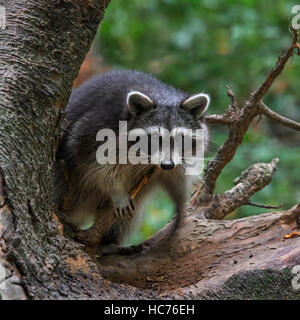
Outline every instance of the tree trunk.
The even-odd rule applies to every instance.
[[[292,289],[292,267],[300,262],[300,238],[295,237],[285,238],[286,234],[299,230],[300,205],[286,212],[278,212],[232,221],[216,221],[203,218],[204,208],[200,206],[187,209],[184,223],[177,231],[171,243],[159,242],[171,227],[172,223],[146,243],[146,249],[141,253],[131,257],[113,256],[99,259],[86,253],[83,245],[63,236],[62,227],[53,213],[52,192],[52,166],[59,137],[59,128],[72,83],[89,48],[109,0],[93,0],[89,1],[73,0],[0,0],[0,5],[6,8],[6,29],[0,29],[0,116],[0,272],[0,289],[1,297],[7,299],[122,299],[199,298],[203,299],[226,298],[300,298],[300,291]]]
[[[2,200],[0,237],[1,241],[1,251],[21,275],[23,284],[28,296],[32,298],[54,298],[68,294],[68,286],[73,280],[66,280],[71,276],[61,270],[61,264],[68,249],[74,245],[57,234],[57,225],[52,216],[53,209],[52,196],[52,166],[59,136],[59,128],[65,105],[68,99],[73,81],[77,74],[81,64],[89,49],[105,9],[108,4],[108,0],[93,0],[89,1],[73,0],[14,0],[16,1],[0,0],[0,5],[6,8],[6,29],[0,29],[1,40],[0,51],[1,66],[0,73],[0,164]],[[54,274],[63,274],[64,281]],[[82,295],[88,294],[82,289]],[[77,296],[70,292],[70,296]]]

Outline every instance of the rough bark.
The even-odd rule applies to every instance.
[[[21,274],[23,284],[29,297],[40,298],[62,296],[67,289],[57,274],[62,274],[66,284],[75,280],[68,280],[68,274],[59,267],[67,248],[70,243],[62,237],[57,235],[57,225],[52,216],[53,207],[52,200],[52,166],[59,135],[59,127],[65,105],[71,90],[72,83],[89,48],[103,14],[108,1],[100,0],[83,1],[79,0],[58,0],[54,1],[38,0],[27,0],[5,1],[1,0],[0,5],[5,6],[7,18],[7,28],[0,30],[0,57],[1,61],[0,78],[0,160],[2,187],[5,194],[1,210],[1,252],[6,251],[5,256]],[[59,294],[53,288],[61,288]],[[5,228],[3,220],[8,224]],[[82,290],[82,295],[87,294]]]
[[[245,204],[251,195],[269,183],[276,168],[277,160],[267,164],[256,164],[245,171],[232,189],[222,195],[212,195],[211,201],[205,202],[200,206],[197,193],[187,210],[184,222],[169,243],[158,241],[167,235],[172,223],[146,243],[144,252],[131,257],[117,256],[96,259],[94,255],[87,255],[83,245],[65,237],[61,226],[53,212],[52,195],[52,166],[59,135],[59,127],[72,83],[88,50],[108,2],[104,0],[24,0],[0,1],[7,9],[7,28],[0,31],[0,231],[0,266],[5,272],[0,279],[0,290],[2,298],[13,299],[135,299],[196,298],[203,299],[226,298],[299,298],[300,291],[291,289],[291,267],[299,263],[299,237],[284,238],[286,234],[299,230],[300,205],[288,211],[272,213],[233,221],[209,220],[205,217],[223,218],[233,206]],[[217,117],[227,125],[234,123],[222,115]],[[249,197],[240,197],[241,193],[246,193]]]
[[[209,299],[218,298],[226,299],[291,298],[300,298],[300,290],[293,290],[291,281],[293,276],[290,270],[294,265],[300,264],[300,237],[293,237],[285,239],[285,236],[299,229],[300,205],[299,205],[286,212],[276,212],[242,219],[217,221],[202,218],[197,209],[198,214],[189,209],[185,218],[185,222],[177,232],[178,236],[174,242],[161,246],[159,241],[164,234],[168,232],[168,227],[153,239],[147,249],[137,256],[131,257],[110,256],[99,261],[101,273],[106,277],[117,282],[128,283],[136,287],[156,290],[161,298]]]

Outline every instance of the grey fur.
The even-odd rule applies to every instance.
[[[102,241],[103,244],[120,244],[123,237],[130,228],[132,221],[129,211],[134,209],[129,193],[146,174],[152,165],[133,165],[129,164],[101,165],[96,162],[96,151],[100,144],[96,140],[96,134],[100,129],[109,128],[117,132],[120,120],[128,120],[128,130],[156,126],[167,128],[170,132],[173,128],[180,127],[191,129],[203,128],[205,132],[205,147],[208,141],[208,131],[204,121],[204,116],[198,112],[196,116],[182,105],[191,96],[163,83],[154,77],[150,75],[136,71],[122,70],[109,72],[93,78],[77,89],[73,90],[67,108],[67,114],[62,139],[57,152],[57,158],[55,166],[54,192],[56,205],[59,209],[65,196],[69,191],[70,199],[69,218],[76,225],[80,226],[89,215],[97,219],[106,219],[106,215],[115,211],[115,218],[113,224]],[[170,171],[156,170],[150,181],[137,196],[134,204],[136,213],[141,211],[141,204],[144,198],[157,186],[162,186],[169,194],[175,203],[177,214],[182,213],[190,188],[190,181],[184,173],[184,168],[179,165]],[[128,107],[128,93],[138,91],[148,99],[143,102],[138,95],[131,99],[133,109]],[[71,181],[67,182],[61,164],[62,162]],[[192,107],[193,113],[197,107],[194,103]],[[71,192],[67,185],[73,186]],[[199,108],[203,108],[203,103]]]

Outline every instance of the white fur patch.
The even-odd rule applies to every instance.
[[[205,113],[208,108],[208,107],[210,103],[210,96],[208,94],[200,93],[198,94],[193,95],[183,102],[182,106],[185,106],[189,104],[191,105],[191,108],[193,108],[193,101],[197,102],[196,101],[200,98],[202,97],[206,98],[207,102],[204,108],[203,109],[201,114]]]
[[[146,100],[151,104],[153,104],[153,101],[146,95],[138,91],[132,91],[127,94],[127,98],[126,101],[127,105],[129,105],[129,101],[131,97],[135,95],[138,96],[139,96]]]

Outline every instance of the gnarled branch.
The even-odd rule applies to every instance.
[[[205,183],[204,188],[204,193],[199,196],[198,200],[207,203],[212,199],[216,181],[223,169],[233,158],[238,147],[242,142],[244,136],[254,118],[258,115],[263,114],[284,125],[294,129],[299,130],[299,124],[291,120],[289,120],[278,115],[266,107],[261,101],[261,100],[273,82],[281,72],[289,58],[293,55],[295,48],[298,48],[298,31],[292,28],[294,36],[290,46],[283,55],[279,56],[278,60],[275,66],[271,71],[263,83],[255,92],[251,93],[249,97],[244,103],[241,109],[238,108],[233,91],[228,86],[227,93],[232,102],[231,106],[221,115],[208,116],[207,119],[208,123],[214,123],[223,124],[229,126],[229,135],[226,141],[219,149],[214,159],[208,162],[204,172],[204,179]],[[203,186],[199,186],[198,190],[200,195]]]

